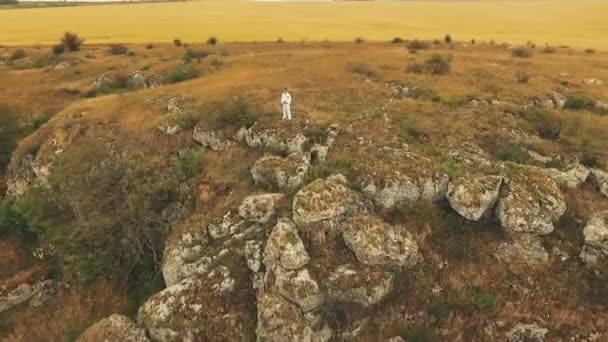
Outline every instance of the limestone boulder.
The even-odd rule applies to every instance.
[[[572,165],[565,170],[560,170],[553,168],[549,168],[545,170],[549,176],[553,178],[559,185],[570,189],[576,188],[586,181],[590,173],[590,170],[581,164]]]
[[[503,180],[500,176],[470,176],[459,178],[450,182],[446,196],[453,209],[466,219],[476,221],[489,214],[493,209],[499,197],[500,190]]]
[[[234,141],[224,138],[220,132],[207,130],[199,126],[195,126],[192,134],[192,138],[203,147],[207,147],[215,151],[222,151],[229,147],[234,146]]]
[[[549,261],[549,256],[542,244],[540,238],[533,236],[522,235],[524,236],[519,236],[509,241],[506,241],[499,244],[494,254],[496,258],[504,263],[512,270],[516,271],[530,267],[537,267],[547,265]]]
[[[287,190],[300,186],[304,181],[310,165],[309,157],[303,154],[296,153],[283,158],[272,155],[266,155],[256,161],[250,171],[256,185],[265,187],[270,189]]]
[[[507,332],[506,337],[507,341],[512,342],[541,342],[545,341],[545,337],[549,330],[535,323],[527,324],[520,322]]]
[[[378,268],[362,266],[361,264],[351,263],[340,265],[325,279],[324,284],[327,289],[327,297],[342,302],[352,302],[357,303],[365,307],[378,303],[389,294],[392,290],[395,277],[393,273]]]
[[[595,266],[597,265],[608,256],[608,211],[604,211],[594,215],[588,222],[583,231],[585,242],[581,255],[581,259],[587,264],[591,266]]]
[[[251,195],[244,199],[238,210],[241,217],[248,221],[262,224],[266,223],[276,215],[276,207],[284,197],[284,194],[271,193],[269,194]]]
[[[298,305],[304,313],[309,312],[321,306],[325,302],[325,297],[316,281],[307,268],[291,271],[278,266],[268,270],[265,276],[264,282],[266,286],[271,292],[279,294],[290,301]]]
[[[141,328],[132,320],[130,318],[120,314],[112,314],[89,327],[77,340],[77,342],[113,342],[117,341],[132,342],[148,342],[150,341],[146,335],[146,331]]]
[[[264,251],[264,263],[268,268],[272,268],[276,266],[280,266],[286,270],[297,270],[307,265],[310,260],[310,258],[303,243],[298,234],[297,228],[291,220],[282,217],[276,225],[269,236]]]
[[[607,197],[608,197],[608,173],[602,170],[595,168],[590,170],[590,176],[589,178],[592,183],[597,189],[600,193]]]

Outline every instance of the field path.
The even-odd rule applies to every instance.
[[[608,0],[519,0],[449,1],[361,2],[264,2],[229,0],[202,0],[198,1],[163,3],[137,3],[71,7],[0,10],[0,44],[9,45],[54,43],[64,30],[73,30],[86,37],[89,42],[126,42],[137,43],[170,41],[177,37],[190,42],[201,42],[213,34],[223,41],[273,41],[280,37],[286,40],[350,40],[359,36],[369,40],[389,40],[396,36],[407,38],[441,38],[447,33],[460,40],[495,40],[499,42],[524,43],[530,40],[538,44],[563,44],[581,47],[608,48]]]

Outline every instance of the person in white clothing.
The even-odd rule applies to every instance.
[[[290,93],[289,93],[287,88],[284,88],[284,90],[281,97],[281,103],[283,116],[282,119],[285,120],[291,120],[291,106],[292,98]]]

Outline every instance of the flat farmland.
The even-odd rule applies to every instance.
[[[428,1],[424,0],[395,2],[349,1],[325,2],[304,1],[266,2],[227,0],[203,0],[183,2],[110,4],[87,6],[11,9],[0,10],[0,45],[51,44],[66,30],[74,31],[93,43],[109,43],[114,42],[137,43],[170,41],[177,37],[188,42],[200,42],[212,35],[218,37],[220,41],[273,41],[280,37],[287,41],[316,40],[349,41],[359,36],[367,40],[389,40],[396,36],[421,39],[442,38],[447,32],[458,40],[467,41],[471,39],[519,44],[532,41],[538,45],[547,43],[587,48],[608,48],[608,0],[546,0]]]

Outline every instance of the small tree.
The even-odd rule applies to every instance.
[[[52,53],[56,55],[59,55],[64,53],[65,51],[65,45],[61,44],[57,44],[52,47]]]
[[[364,42],[364,39],[362,37],[358,37],[354,39],[354,43],[356,44],[360,44]]]
[[[179,39],[177,38],[173,40],[174,45],[178,47],[181,47],[182,45],[182,41]]]
[[[206,44],[214,46],[218,43],[218,39],[215,37],[213,36],[209,38],[208,39],[206,43]]]
[[[80,38],[77,34],[70,32],[65,32],[62,38],[61,39],[61,44],[64,45],[65,49],[68,51],[79,51],[81,45],[84,41],[84,39]]]
[[[446,34],[444,38],[445,43],[450,44],[452,42],[452,38],[450,34]]]
[[[400,37],[395,37],[394,39],[393,37],[392,43],[395,44],[403,43],[403,39]]]

